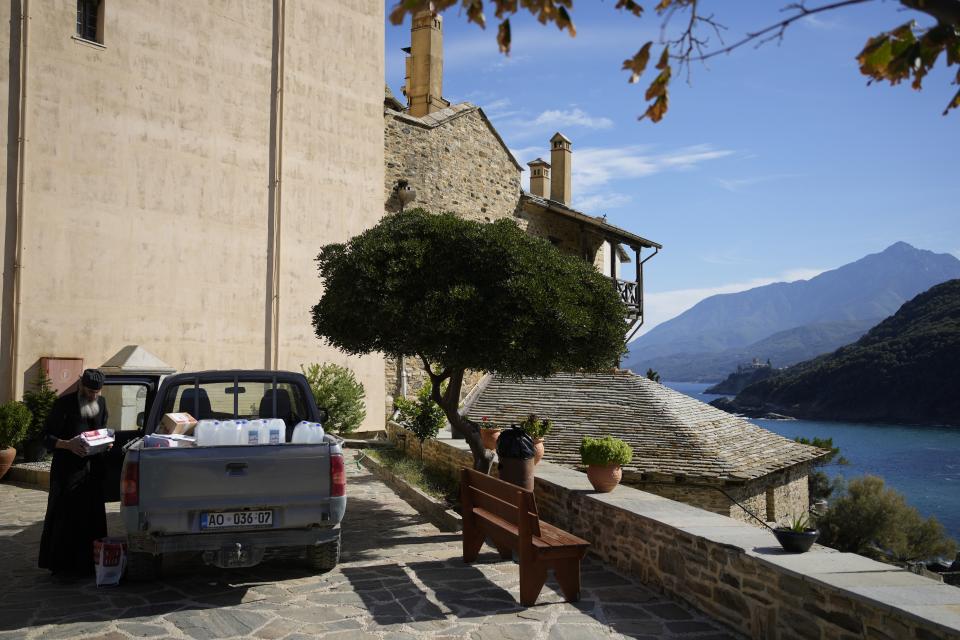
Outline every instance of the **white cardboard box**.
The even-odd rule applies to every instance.
[[[95,455],[107,451],[110,446],[114,443],[114,431],[111,429],[99,429],[82,432],[81,438],[87,446],[87,455]]]

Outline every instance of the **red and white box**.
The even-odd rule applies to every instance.
[[[110,429],[99,429],[87,431],[81,433],[81,438],[87,447],[87,455],[95,455],[107,451],[114,442],[114,430]]]

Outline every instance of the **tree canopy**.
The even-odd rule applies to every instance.
[[[452,214],[435,215],[418,209],[385,217],[379,224],[343,244],[324,245],[316,261],[326,290],[311,312],[317,336],[352,355],[379,352],[395,357],[418,356],[431,377],[433,398],[443,409],[453,428],[468,437],[478,468],[489,467],[489,456],[484,456],[477,429],[458,414],[458,402],[465,370],[499,373],[510,377],[543,376],[565,370],[608,368],[614,364],[624,350],[624,311],[614,286],[588,262],[562,253],[546,241],[528,235],[509,219],[486,224],[462,219]]]
[[[646,73],[652,56],[657,56],[653,77],[644,95],[648,105],[642,117],[657,123],[667,113],[669,101],[669,86],[674,76],[674,67],[689,74],[691,63],[703,61],[749,44],[758,45],[782,39],[787,28],[796,21],[819,13],[878,0],[837,0],[810,7],[802,0],[788,4],[783,8],[784,18],[770,25],[762,25],[727,44],[724,39],[725,27],[715,15],[700,13],[700,0],[618,0],[609,4],[618,11],[639,18],[653,10],[662,21],[660,42],[647,41],[630,57],[625,60],[622,68],[630,74],[628,82],[635,83]],[[960,65],[960,0],[897,0],[903,8],[922,13],[936,21],[934,27],[919,26],[913,19],[869,39],[857,56],[861,73],[873,81],[886,81],[893,85],[909,79],[914,89],[920,90],[923,78],[943,53],[947,66]],[[529,12],[543,25],[551,24],[575,37],[576,31],[572,16],[574,0],[487,0],[498,22],[497,41],[501,52],[508,54],[511,47],[511,17],[520,12]],[[460,4],[469,21],[482,27],[486,27],[485,0],[399,0],[389,14],[393,24],[401,24],[407,14],[428,9],[440,12]],[[945,106],[944,115],[960,105],[960,89]],[[952,84],[960,84],[960,68]],[[671,23],[680,25],[671,29]]]

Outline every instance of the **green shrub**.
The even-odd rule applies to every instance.
[[[534,440],[543,438],[551,432],[554,424],[548,419],[541,419],[535,414],[530,414],[525,420],[521,422],[519,426]]]
[[[32,414],[31,424],[23,439],[24,441],[39,440],[42,435],[48,414],[58,397],[56,392],[52,387],[51,380],[41,368],[33,389],[26,391],[23,396],[23,402]]]
[[[15,446],[22,441],[30,428],[32,417],[31,412],[24,403],[17,401],[10,401],[0,406],[0,449]]]
[[[331,363],[321,365],[314,363],[302,370],[310,386],[318,407],[326,409],[328,413],[328,419],[324,426],[327,431],[343,435],[352,433],[360,426],[366,415],[364,400],[365,396],[364,388],[350,369]]]
[[[902,494],[885,486],[881,478],[869,475],[851,481],[845,486],[840,485],[843,493],[818,520],[822,543],[839,550],[861,554],[881,560],[911,561],[952,556],[957,544],[946,536],[943,526],[932,516],[924,520],[916,509],[907,504]]]
[[[582,462],[586,465],[608,465],[612,464],[623,465],[627,464],[632,460],[633,450],[625,441],[609,436],[601,438],[584,437],[580,449]]]
[[[399,412],[399,418],[398,422],[412,432],[417,438],[420,444],[420,457],[422,461],[423,449],[423,443],[427,440],[435,437],[446,421],[445,414],[440,406],[435,403],[431,397],[432,389],[432,384],[428,380],[418,392],[416,400],[409,400],[405,398],[398,398],[395,403]]]

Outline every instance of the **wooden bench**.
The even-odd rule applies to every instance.
[[[536,502],[532,492],[471,469],[463,468],[461,472],[461,494],[463,525],[463,559],[467,564],[475,561],[486,538],[490,537],[503,559],[511,559],[514,551],[519,555],[520,587],[520,603],[525,606],[533,606],[547,578],[547,570],[552,569],[567,601],[578,601],[580,593],[580,563],[590,543],[539,519]]]

